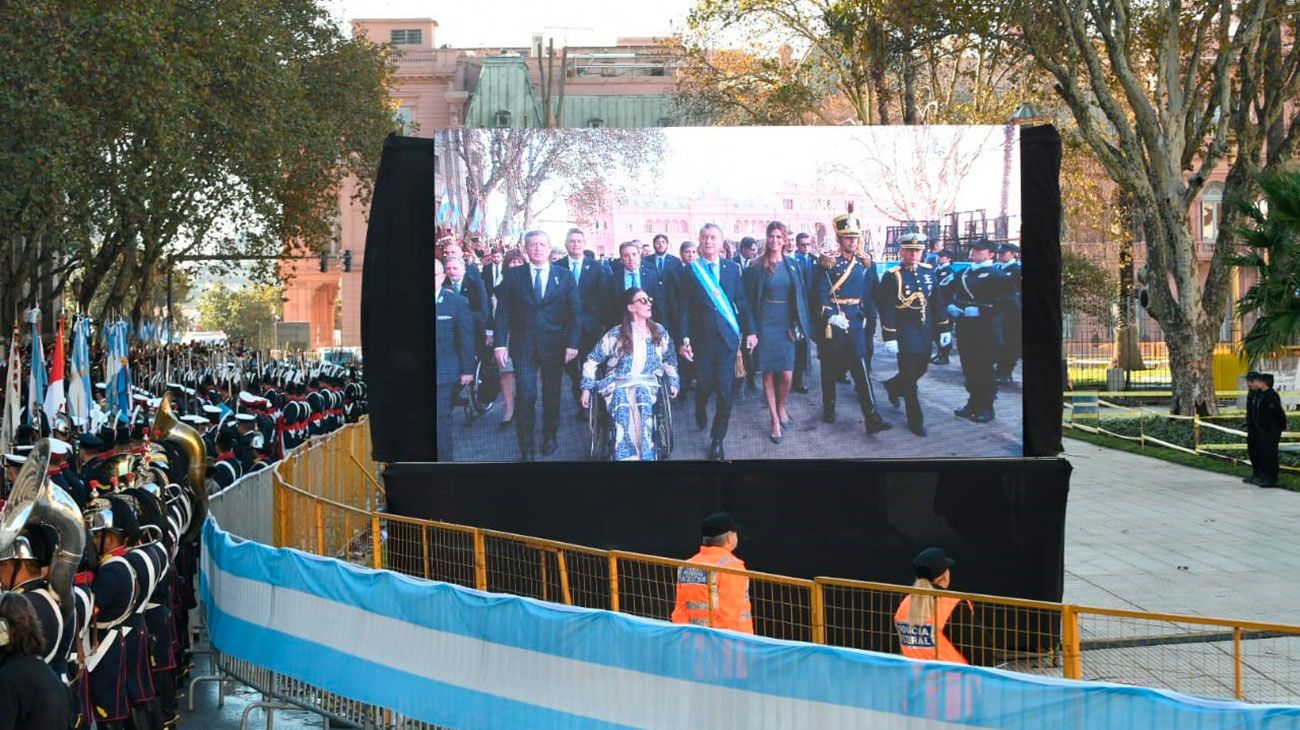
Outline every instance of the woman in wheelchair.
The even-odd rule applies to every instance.
[[[658,457],[654,428],[654,407],[661,394],[660,377],[666,380],[668,397],[676,397],[680,385],[675,348],[665,328],[651,320],[652,300],[642,289],[632,288],[624,292],[625,313],[621,324],[605,333],[587,356],[582,373],[582,406],[591,407],[591,392],[596,389],[602,397],[615,429],[613,459],[618,460],[654,460]]]

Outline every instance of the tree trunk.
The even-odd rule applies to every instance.
[[[1165,329],[1171,374],[1173,397],[1171,413],[1175,415],[1190,415],[1194,413],[1204,417],[1217,413],[1212,367],[1212,356],[1215,343],[1213,338],[1200,337],[1194,327]]]

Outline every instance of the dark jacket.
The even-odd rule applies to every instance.
[[[490,303],[484,283],[481,278],[471,278],[468,274],[461,280],[460,291],[456,292],[456,287],[448,278],[444,283],[444,288],[460,295],[465,298],[470,312],[476,343],[481,342],[485,329],[489,326],[490,308]]]
[[[1278,439],[1287,426],[1287,419],[1280,397],[1276,391],[1271,388],[1266,390],[1257,391],[1247,396],[1247,425],[1248,431],[1252,431],[1270,439]]]
[[[507,271],[499,288],[495,330],[495,347],[507,346],[515,364],[549,362],[563,365],[565,349],[578,349],[581,335],[579,325],[581,302],[571,273],[565,267],[547,265],[549,269],[549,281],[540,302],[534,297],[533,268],[530,264],[515,267]]]
[[[474,373],[475,354],[473,320],[467,300],[451,291],[443,290],[440,301],[435,300],[435,356],[436,384],[448,384],[458,382],[461,375]]]
[[[649,268],[655,271],[662,285],[666,283],[667,279],[683,267],[681,259],[669,253],[666,252],[661,256],[657,254],[643,260],[643,268]],[[661,257],[663,260],[662,266],[658,263]]]
[[[678,332],[684,337],[691,337],[693,350],[697,352],[707,351],[717,354],[736,353],[741,343],[724,318],[717,310],[703,286],[692,272],[687,272],[679,280],[682,284],[678,306],[682,307],[678,317]],[[746,298],[739,265],[729,260],[719,259],[719,279],[722,291],[734,306],[741,339],[754,332],[752,314]],[[701,258],[700,263],[707,271],[707,262]]]
[[[791,322],[797,325],[801,334],[806,337],[810,331],[810,320],[807,305],[807,299],[802,268],[793,258],[786,256],[782,263],[786,268],[794,287],[794,295],[789,301]],[[743,271],[743,277],[746,299],[750,307],[752,320],[756,323],[760,321],[765,295],[767,273],[764,264],[759,260]]]
[[[0,652],[0,730],[66,730],[70,723],[70,707],[68,689],[49,667],[36,656]]]
[[[605,315],[605,285],[608,275],[603,265],[599,262],[584,256],[580,265],[580,273],[577,279],[577,288],[579,303],[578,325],[581,345],[585,348],[596,341],[607,328],[602,326]],[[567,256],[552,266],[565,269],[573,276],[571,259]]]
[[[626,270],[621,264],[604,281],[603,312],[601,333],[622,322],[625,309],[622,299],[626,291]],[[639,272],[640,288],[654,300],[652,318],[662,322],[665,316],[664,307],[665,303],[661,283],[655,270],[643,264]]]

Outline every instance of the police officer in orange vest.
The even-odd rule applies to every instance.
[[[900,643],[900,652],[909,658],[947,661],[962,664],[992,666],[994,653],[984,630],[975,621],[974,608],[970,600],[913,594],[904,598],[895,614],[894,620]],[[941,548],[931,547],[920,552],[912,561],[916,579],[914,587],[929,590],[947,590],[951,580],[950,568],[955,563]]]
[[[678,569],[676,604],[672,616],[673,623],[698,625],[732,630],[750,634],[754,633],[747,577],[740,575],[684,566]],[[740,527],[729,513],[716,513],[706,518],[701,525],[702,545],[698,553],[688,559],[691,564],[745,570],[745,563],[733,554],[737,544]]]

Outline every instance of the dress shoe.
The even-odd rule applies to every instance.
[[[908,430],[917,436],[922,437],[927,437],[927,432],[923,424],[917,423],[917,424],[908,424]]]
[[[695,413],[695,419],[697,427],[697,430],[704,430],[708,424],[707,414],[705,411],[697,409]]]
[[[893,425],[881,419],[878,415],[874,415],[865,419],[865,432],[869,435],[885,431],[891,429]]]
[[[720,440],[713,440],[711,443],[708,456],[709,459],[715,461],[723,461],[725,457],[722,441]]]
[[[931,358],[930,362],[935,365],[945,365],[949,364],[950,360],[948,355],[937,355]]]
[[[1015,383],[1011,375],[1005,375],[997,377],[996,381],[998,385],[1011,385]]]
[[[1266,482],[1258,481],[1254,483],[1261,488],[1279,488],[1282,486],[1276,482]]]
[[[781,435],[769,435],[770,440],[774,444],[780,444],[782,440],[783,436]]]
[[[883,383],[890,405],[896,408],[900,407],[900,396],[896,393],[892,379],[883,381]]]
[[[809,389],[806,384],[800,383],[792,386],[792,390],[797,393],[804,394],[809,394]]]
[[[979,423],[986,423],[994,420],[995,416],[993,410],[985,410],[983,411],[973,412],[968,417],[972,422]]]
[[[954,409],[954,416],[961,418],[970,418],[972,414],[970,407],[970,402],[958,409]]]
[[[540,451],[542,456],[551,456],[557,449],[557,440],[555,436],[548,436],[543,439]]]

